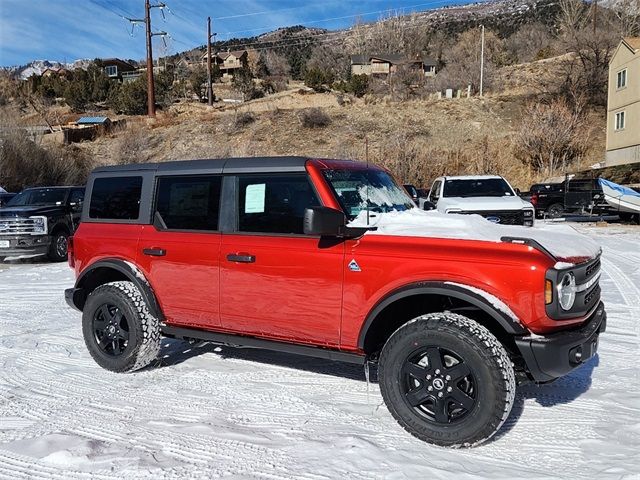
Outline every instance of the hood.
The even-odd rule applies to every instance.
[[[438,203],[438,210],[442,212],[452,208],[458,208],[463,211],[491,211],[514,210],[520,210],[528,207],[533,209],[533,206],[528,202],[523,201],[520,197],[514,196],[505,196],[501,197],[442,197]]]
[[[568,225],[550,224],[530,227],[498,225],[488,221],[479,215],[467,215],[445,214],[435,211],[425,211],[415,208],[404,212],[370,213],[369,227],[376,227],[376,229],[367,231],[366,235],[384,235],[458,239],[497,242],[501,242],[501,237],[517,237],[535,240],[551,253],[556,260],[572,263],[580,263],[596,257],[601,251],[600,246],[588,237],[581,234]],[[367,227],[366,212],[360,212],[357,218],[349,223],[350,227]]]
[[[64,208],[63,206],[49,205],[44,206],[32,206],[6,207],[0,208],[0,217],[18,217],[41,216],[46,216],[61,212]]]

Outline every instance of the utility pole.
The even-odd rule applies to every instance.
[[[211,34],[211,19],[209,16],[207,19],[207,91],[208,105],[211,106],[213,105],[212,75],[212,62],[211,39],[213,37],[215,37],[216,33]]]
[[[166,7],[166,4],[162,3],[151,5],[149,0],[145,0],[145,16],[144,20],[127,18],[128,21],[133,24],[141,23],[145,23],[146,29],[146,41],[147,63],[147,89],[148,117],[155,117],[155,101],[154,78],[153,66],[152,43],[152,37],[157,35],[162,36],[168,35],[165,31],[153,33],[151,27],[150,8],[158,8],[162,9]]]
[[[480,77],[479,94],[481,98],[483,95],[483,88],[484,66],[484,48],[485,28],[483,24],[481,27],[481,58],[480,73]]]

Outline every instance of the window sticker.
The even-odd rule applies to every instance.
[[[265,209],[265,190],[266,184],[255,184],[246,186],[245,207],[245,213],[264,213]]]

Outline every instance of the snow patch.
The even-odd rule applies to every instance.
[[[479,215],[444,214],[436,211],[425,211],[415,208],[405,211],[397,211],[385,213],[369,212],[369,221],[367,225],[367,212],[363,211],[347,226],[361,228],[369,226],[376,228],[367,232],[366,235],[384,235],[463,239],[493,242],[501,242],[501,237],[514,237],[527,238],[537,241],[555,257],[561,260],[576,258],[592,258],[600,254],[601,248],[596,242],[578,232],[568,225],[543,225],[537,224],[533,227],[498,225],[488,221]]]

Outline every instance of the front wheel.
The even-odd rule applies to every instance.
[[[513,367],[506,351],[493,334],[476,322],[461,315],[449,313],[432,313],[417,318],[400,327],[388,340],[382,350],[380,358],[379,382],[383,398],[392,415],[408,432],[426,442],[446,447],[468,447],[477,445],[487,440],[497,432],[509,415],[514,401],[516,385]]]
[[[58,231],[52,235],[48,253],[48,257],[51,261],[56,262],[67,261],[68,235],[65,231]]]
[[[98,364],[105,369],[117,372],[128,372],[140,369],[150,364],[157,356],[160,349],[160,332],[159,321],[149,311],[140,291],[132,282],[118,281],[99,286],[89,295],[83,310],[82,326],[85,343],[91,355]]]
[[[564,206],[559,203],[555,203],[557,204],[553,204],[547,208],[547,213],[548,217],[553,219],[561,217],[564,213]]]

